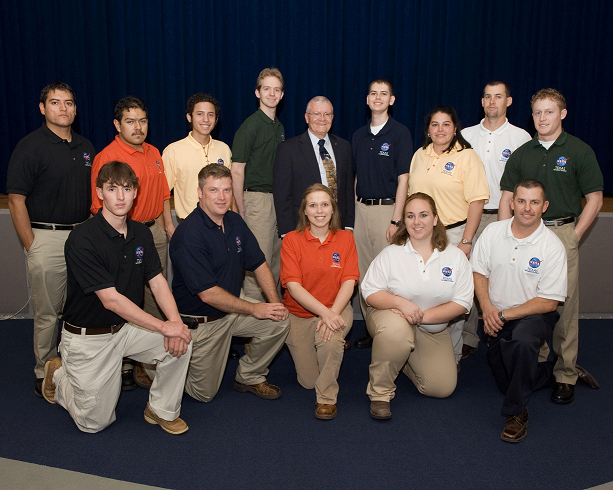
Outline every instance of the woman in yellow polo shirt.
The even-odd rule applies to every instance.
[[[478,155],[461,135],[461,129],[456,111],[451,106],[437,106],[432,109],[425,118],[423,146],[416,151],[412,160],[409,176],[409,194],[420,192],[430,195],[435,200],[441,222],[445,226],[448,239],[469,257],[473,238],[479,225],[484,205],[489,200],[489,188],[483,164]],[[462,333],[464,325],[463,315],[449,325],[457,364],[460,360],[462,351]]]

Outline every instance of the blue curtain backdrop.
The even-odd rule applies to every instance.
[[[254,84],[261,67],[279,66],[285,78],[286,88],[279,115],[289,137],[305,131],[303,112],[309,98],[321,94],[328,96],[336,107],[333,132],[348,139],[357,128],[365,124],[368,112],[365,103],[368,82],[375,77],[388,77],[395,85],[394,117],[411,128],[417,145],[421,143],[422,119],[431,106],[443,103],[455,106],[464,126],[478,123],[482,115],[479,96],[487,80],[500,77],[510,83],[514,102],[508,113],[511,121],[533,133],[529,103],[531,95],[540,88],[552,86],[563,92],[569,105],[564,128],[595,148],[605,179],[605,192],[613,193],[613,166],[609,160],[610,121],[607,115],[612,105],[613,40],[609,32],[613,18],[613,4],[610,0],[560,1],[505,1],[327,0],[309,1],[287,0],[254,1],[242,0],[110,0],[16,1],[2,0],[0,15],[0,97],[4,98],[0,121],[0,192],[6,192],[6,170],[12,149],[22,137],[42,124],[37,102],[40,89],[52,80],[62,80],[72,85],[77,94],[78,113],[75,127],[100,150],[113,139],[112,110],[117,99],[129,93],[142,97],[149,106],[150,130],[148,141],[161,149],[186,134],[184,110],[186,98],[197,90],[211,92],[219,99],[223,111],[215,136],[231,145],[235,129],[256,107]]]

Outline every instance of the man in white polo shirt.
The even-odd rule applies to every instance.
[[[529,133],[524,130],[509,123],[507,116],[507,109],[512,103],[509,86],[501,80],[491,80],[484,88],[481,102],[485,116],[479,124],[461,130],[462,135],[471,145],[478,154],[484,165],[490,192],[490,201],[484,205],[483,212],[479,226],[473,238],[473,243],[477,240],[487,225],[497,220],[498,206],[501,197],[500,182],[507,160],[516,149],[531,139]],[[478,320],[478,309],[474,305],[464,326],[463,339],[462,358],[466,358],[477,349],[479,338],[477,334]]]
[[[565,248],[559,238],[543,224],[542,215],[549,205],[543,184],[533,179],[519,181],[515,187],[511,206],[516,213],[513,218],[491,224],[486,228],[473,249],[470,260],[473,270],[475,293],[482,307],[485,333],[490,336],[487,358],[498,387],[505,396],[501,413],[508,418],[500,438],[508,442],[519,442],[527,435],[528,417],[527,405],[531,395],[536,390],[553,385],[553,361],[538,363],[541,341],[549,338],[560,315],[555,311],[559,302],[565,300],[567,287],[567,262]]]

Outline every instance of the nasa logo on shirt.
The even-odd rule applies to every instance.
[[[144,249],[142,246],[138,246],[135,250],[136,260],[135,264],[137,265],[142,263],[142,260],[144,256]]]
[[[453,171],[456,165],[452,162],[448,162],[444,165],[442,173],[445,174],[452,176],[453,175]]]
[[[89,153],[85,152],[84,151],[83,156],[85,162],[85,166],[91,167],[92,166],[91,157]]]
[[[242,250],[240,237],[238,236],[237,235],[235,239],[237,246],[237,253],[240,253]]]
[[[217,162],[218,164],[222,165],[224,164],[224,160],[221,158],[219,158]]]
[[[564,156],[560,156],[556,161],[556,165],[553,170],[556,171],[562,172],[566,172],[566,166],[568,162],[568,158]]]
[[[442,276],[441,281],[448,282],[453,282],[452,273],[452,268],[448,267],[443,267],[442,270]]]
[[[161,165],[159,161],[156,160],[156,163],[158,167],[160,175],[162,172]]]
[[[389,152],[391,145],[391,144],[385,142],[381,145],[380,149],[379,156],[385,156],[389,157]]]
[[[280,134],[281,141],[285,141],[285,134],[283,133]]]
[[[529,261],[528,266],[524,271],[529,273],[536,274],[540,274],[539,270],[537,269],[541,266],[542,260],[536,257],[532,257]]]
[[[512,153],[513,152],[509,149],[504,149],[501,153],[501,158],[500,156],[499,162],[504,163],[508,160]]]
[[[335,267],[339,268],[341,267],[340,262],[341,258],[339,253],[335,252],[332,254],[332,258],[333,262],[331,265],[331,267]]]

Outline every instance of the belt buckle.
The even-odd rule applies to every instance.
[[[116,324],[118,325],[112,325],[110,328],[111,332],[110,332],[112,335],[117,332],[119,331],[119,329],[124,325],[120,324]]]
[[[375,199],[373,199],[367,198],[366,200],[366,204],[369,205],[374,205],[375,203]]]

